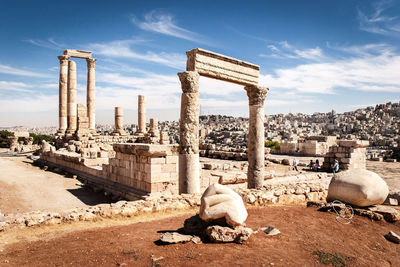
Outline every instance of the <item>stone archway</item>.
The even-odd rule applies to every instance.
[[[249,164],[247,176],[249,188],[261,188],[264,180],[264,100],[269,89],[258,85],[259,75],[259,66],[243,61],[205,50],[197,48],[186,52],[187,56],[187,63],[185,72],[178,73],[182,89],[180,119],[179,174],[179,193],[200,193],[199,137],[199,75],[216,79],[243,85],[247,93],[249,100],[249,123],[248,146],[248,160]]]

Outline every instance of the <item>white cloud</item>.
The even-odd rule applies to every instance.
[[[203,43],[202,39],[204,38],[198,34],[178,26],[174,23],[174,19],[172,15],[163,14],[156,10],[154,10],[149,13],[145,15],[145,21],[139,21],[135,18],[131,19],[133,23],[143,30],[154,32],[166,35],[171,36],[190,41]]]
[[[33,39],[24,40],[27,42],[37,46],[51,49],[56,50],[60,50],[65,49],[66,45],[66,44],[56,42],[54,39],[55,38],[48,38],[47,40]]]
[[[31,91],[32,90],[26,89],[30,87],[26,84],[21,82],[5,81],[0,81],[0,91],[5,91],[24,92],[33,92]]]
[[[388,11],[396,3],[393,1],[388,1],[384,0],[382,1],[378,1],[373,4],[373,11],[367,14],[360,9],[357,10],[358,14],[358,18],[360,25],[360,29],[367,32],[384,35],[395,36],[400,36],[400,22],[398,16],[391,16],[387,15]]]
[[[302,59],[314,61],[320,61],[324,59],[325,57],[321,48],[319,47],[303,49],[298,49],[291,45],[286,41],[278,42],[279,46],[279,47],[275,45],[268,45],[267,47],[271,52],[271,54],[262,54],[259,56],[264,57],[283,58],[296,59]]]
[[[139,53],[132,50],[131,45],[135,43],[135,40],[118,40],[107,43],[95,43],[89,44],[90,49],[95,53],[109,57],[124,58],[129,58],[152,62],[157,63],[178,69],[184,69],[186,62],[186,57],[184,54],[170,53],[160,52],[162,53],[156,53],[149,51],[145,53]]]
[[[48,78],[53,76],[46,74],[44,74],[35,72],[27,70],[21,69],[16,68],[5,65],[0,64],[0,73],[8,74],[13,75],[23,76],[32,77],[37,77]]]
[[[260,84],[264,84],[271,88],[278,88],[297,91],[298,92],[307,93],[330,94],[335,93],[335,89],[344,88],[355,90],[385,92],[400,92],[400,77],[399,73],[400,67],[400,55],[394,54],[387,49],[382,49],[382,46],[377,46],[373,49],[374,46],[364,46],[367,47],[363,52],[342,60],[330,61],[320,63],[304,64],[298,66],[294,68],[280,69],[276,70],[273,75],[261,75],[260,80]],[[354,47],[347,50],[353,51]]]

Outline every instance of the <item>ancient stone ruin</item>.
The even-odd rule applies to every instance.
[[[263,171],[264,167],[264,100],[269,89],[258,85],[259,71],[259,66],[198,48],[187,52],[187,64],[185,72],[178,73],[182,88],[180,122],[179,174],[179,183],[180,193],[200,193],[199,138],[199,75],[207,77],[243,85],[247,93],[249,100],[249,118],[248,151],[248,160],[249,164],[247,176],[248,176],[248,188],[258,188],[262,187],[264,179]]]

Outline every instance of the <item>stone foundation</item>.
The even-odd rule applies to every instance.
[[[45,163],[75,174],[92,186],[99,188],[126,199],[133,200],[142,198],[143,196],[158,192],[163,192],[178,193],[178,149],[177,145],[160,145],[138,144],[114,144],[115,158],[89,158],[81,157],[78,153],[63,151],[47,151],[41,153],[41,158]]]

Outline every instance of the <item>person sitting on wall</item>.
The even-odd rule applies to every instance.
[[[313,160],[310,160],[310,162],[309,166],[312,171],[314,168],[314,164]]]
[[[320,170],[320,166],[318,161],[318,159],[314,165],[313,170],[318,172]]]

